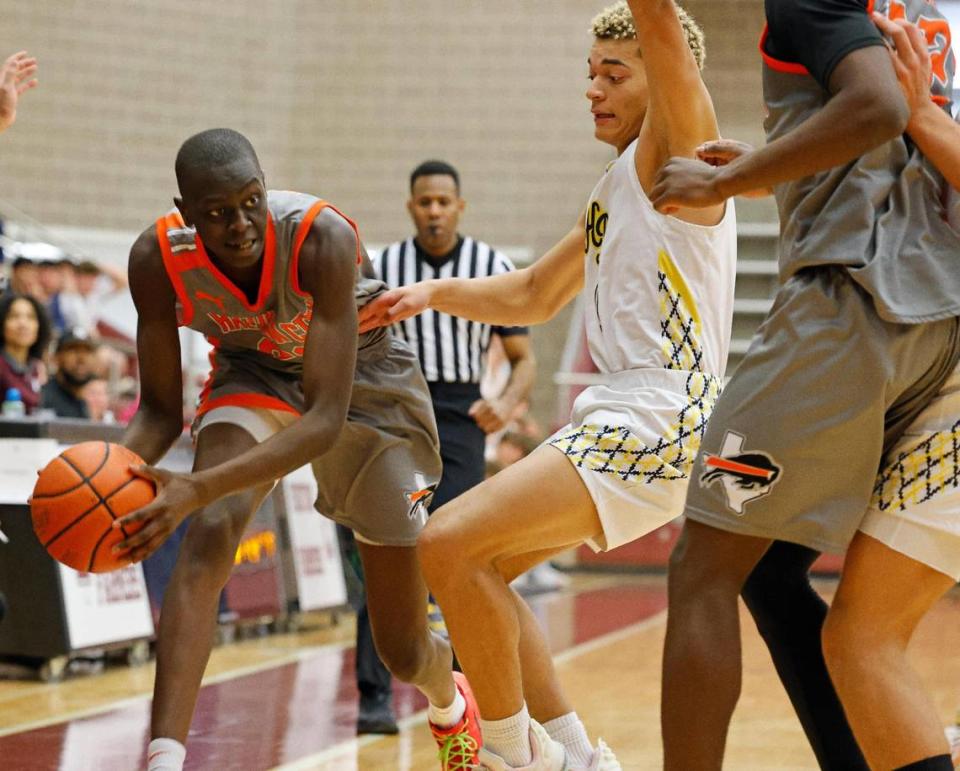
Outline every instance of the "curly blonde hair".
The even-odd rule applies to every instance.
[[[591,22],[591,31],[597,39],[627,40],[636,38],[636,30],[631,12],[625,0],[620,0],[596,15]],[[703,69],[706,55],[703,31],[697,23],[684,9],[677,5],[678,16],[689,46],[695,57],[699,70]]]

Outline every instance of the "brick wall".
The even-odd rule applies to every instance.
[[[421,0],[415,3],[380,0],[236,0],[230,4],[193,0],[32,0],[4,3],[0,43],[4,52],[24,47],[41,58],[42,87],[26,96],[19,122],[0,142],[0,196],[36,219],[52,224],[140,230],[169,205],[175,189],[172,167],[177,147],[188,134],[212,126],[232,126],[247,134],[258,150],[270,185],[323,194],[357,219],[367,240],[381,243],[404,235],[411,229],[404,206],[409,169],[427,157],[443,157],[460,168],[468,206],[462,229],[489,242],[527,247],[539,254],[570,228],[611,151],[593,140],[585,93],[589,17],[602,6],[575,0]],[[701,22],[707,34],[707,84],[713,92],[724,133],[758,142],[762,114],[756,44],[763,18],[760,0],[688,0],[687,7]],[[566,329],[562,319],[536,335],[543,368],[538,401],[550,400],[549,375],[555,367]]]

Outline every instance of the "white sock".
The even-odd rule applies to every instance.
[[[510,717],[500,720],[490,721],[481,719],[481,730],[485,747],[491,752],[503,759],[506,763],[515,768],[531,765],[532,759],[532,750],[529,737],[530,723],[530,716],[525,702],[521,711]]]
[[[158,738],[152,740],[148,747],[148,771],[182,771],[186,753],[186,747],[176,740],[168,738]]]
[[[543,727],[551,738],[564,746],[568,759],[576,766],[589,767],[595,751],[582,722],[575,711],[544,723]]]
[[[464,697],[459,688],[455,687],[455,697],[453,702],[449,706],[442,708],[430,703],[428,707],[428,721],[439,728],[449,728],[460,722],[464,715],[466,710],[466,702]]]

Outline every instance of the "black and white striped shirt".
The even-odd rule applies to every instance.
[[[472,321],[428,309],[424,313],[401,322],[394,327],[397,334],[411,345],[418,355],[427,382],[479,383],[486,353],[492,333],[507,336],[527,333],[526,327],[499,327]],[[392,288],[430,279],[451,277],[472,278],[496,275],[512,271],[514,267],[508,257],[485,243],[469,237],[461,237],[455,247],[442,258],[432,258],[420,249],[412,237],[386,247],[373,262],[382,280]]]

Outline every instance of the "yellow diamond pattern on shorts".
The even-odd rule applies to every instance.
[[[701,322],[694,298],[683,276],[667,252],[661,250],[659,254],[658,267],[658,292],[661,316],[660,322],[662,343],[662,350],[667,359],[665,368],[679,370],[698,371],[702,369],[703,349],[700,341],[701,329]]]
[[[885,467],[879,477],[874,490],[872,506],[880,511],[896,510],[903,511],[910,506],[926,502],[945,489],[960,487],[960,419],[949,430],[939,431],[918,442],[913,448],[899,453],[896,459]]]
[[[549,443],[562,451],[580,468],[586,468],[598,473],[615,474],[625,481],[648,483],[661,479],[684,479],[688,477],[701,443],[706,424],[720,391],[720,379],[703,373],[691,372],[686,380],[686,391],[690,402],[680,410],[676,421],[665,435],[652,446],[645,445],[628,427],[596,424],[582,424],[554,438]]]

